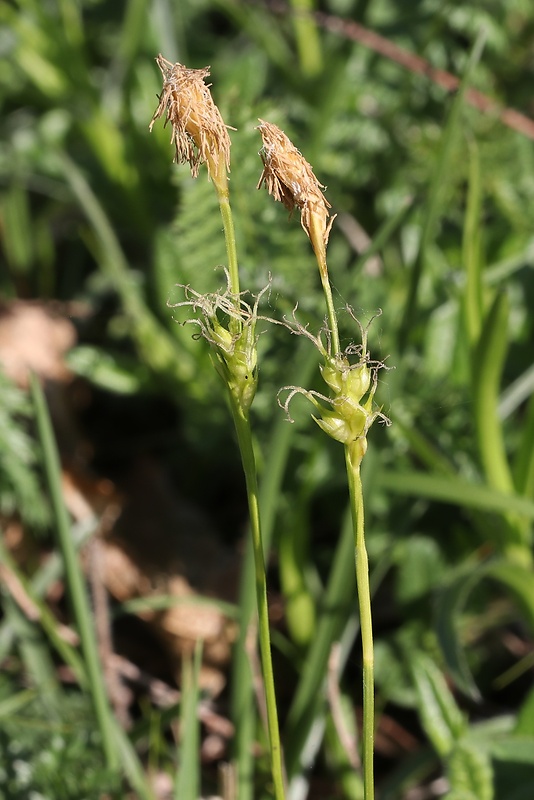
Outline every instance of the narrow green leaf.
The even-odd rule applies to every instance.
[[[478,800],[493,800],[494,796],[493,771],[490,758],[486,752],[471,743],[458,742],[448,760],[447,771],[453,797],[455,792],[460,796],[466,794]]]
[[[59,0],[59,4],[65,37],[72,47],[82,49],[84,40],[84,28],[80,3],[69,0]]]
[[[407,654],[415,686],[419,716],[424,729],[436,751],[442,758],[451,753],[455,744],[464,732],[466,727],[465,720],[454,699],[441,672],[435,663],[427,656],[420,652],[413,655]]]
[[[528,238],[519,251],[496,262],[487,267],[484,272],[484,282],[487,286],[502,284],[502,282],[527,265],[531,267],[534,263],[534,239]]]
[[[489,485],[496,490],[509,493],[514,492],[514,484],[505,446],[502,425],[498,411],[498,400],[501,378],[508,346],[508,332],[509,300],[507,292],[498,292],[486,317],[478,343],[473,352],[473,406],[478,448],[482,465]],[[514,513],[511,509],[503,516],[507,526],[507,534],[505,542],[500,546],[510,554],[514,553],[519,560],[531,563],[530,545],[532,537],[532,528],[527,519]]]
[[[404,200],[395,214],[385,221],[376,232],[370,245],[359,257],[345,280],[346,289],[343,293],[348,294],[358,288],[358,284],[361,280],[362,271],[368,260],[377,254],[387,245],[391,238],[410,218],[416,206],[414,198],[407,196]]]
[[[396,595],[401,603],[410,603],[422,598],[432,592],[435,586],[439,584],[441,576],[445,569],[445,564],[438,543],[430,537],[416,534],[398,542],[396,549],[395,547],[397,568]]]
[[[496,580],[505,585],[514,596],[534,634],[534,606],[533,573],[531,568],[518,563],[501,560],[497,562],[491,562],[487,567],[487,576]]]
[[[313,16],[314,4],[313,0],[289,0],[293,13],[293,22],[301,69],[304,76],[311,79],[322,71],[323,65],[321,42],[316,24]]]
[[[355,587],[354,564],[354,538],[351,518],[348,511],[344,520],[327,583],[319,608],[316,631],[303,664],[297,688],[287,716],[284,740],[285,746],[286,767],[289,780],[293,779],[301,770],[305,745],[311,737],[315,726],[325,713],[325,699],[324,685],[328,659],[333,642],[338,641],[346,628],[354,618],[354,597]],[[371,588],[374,593],[391,564],[391,559],[385,555],[371,573]],[[374,459],[370,450],[364,460],[364,489],[375,485]],[[368,502],[370,493],[366,492]]]
[[[467,201],[462,249],[463,259],[467,277],[464,290],[463,303],[468,342],[473,346],[478,340],[482,323],[483,312],[482,279],[480,244],[480,220],[482,201],[480,162],[477,144],[474,139],[469,139],[469,177]]]
[[[13,717],[21,710],[34,701],[36,697],[36,693],[35,689],[27,689],[22,691],[14,693],[8,697],[0,700],[0,719]]]
[[[473,390],[475,423],[480,457],[489,485],[498,491],[512,493],[514,488],[506,453],[501,425],[498,414],[498,398],[501,378],[508,345],[509,298],[507,292],[498,292],[486,318],[473,357]]]
[[[58,544],[64,560],[66,579],[74,615],[81,640],[89,687],[108,765],[111,769],[116,766],[118,761],[114,743],[113,720],[105,689],[102,670],[99,659],[95,633],[84,578],[71,534],[69,518],[63,499],[61,483],[61,468],[53,431],[43,392],[36,377],[32,374],[31,383],[31,394],[34,405],[38,432],[43,452],[43,464],[51,497]]]
[[[206,607],[218,610],[226,616],[232,619],[240,620],[240,612],[238,606],[215,598],[198,595],[185,596],[169,595],[153,595],[149,597],[136,598],[128,601],[124,601],[120,606],[117,613],[139,614],[146,611],[163,610],[179,606],[195,606]]]
[[[3,244],[7,258],[14,272],[27,273],[33,257],[33,241],[31,221],[27,190],[19,181],[15,181],[8,190],[3,199],[0,210],[2,221],[2,232]]]
[[[526,764],[534,766],[534,736],[522,735],[511,735],[511,736],[500,738],[491,744],[488,749],[492,756],[496,759],[508,762]]]
[[[0,537],[0,558],[6,564],[20,584],[24,592],[37,611],[39,625],[60,657],[72,670],[80,686],[86,689],[87,683],[86,670],[77,650],[60,634],[58,622],[46,604],[35,590],[32,584],[18,568],[11,554]]]
[[[293,641],[299,646],[305,646],[310,642],[314,634],[315,626],[315,608],[313,598],[307,584],[305,569],[309,561],[307,534],[308,528],[301,502],[297,501],[294,508],[290,513],[287,530],[279,539],[279,570],[281,585],[285,600],[287,625]]]
[[[518,492],[526,497],[534,499],[534,390],[530,397],[522,429],[520,446],[515,459],[515,478]],[[530,370],[532,379],[534,379],[534,367]]]
[[[233,23],[255,42],[259,48],[265,52],[273,63],[285,74],[288,70],[288,65],[291,64],[293,70],[294,55],[283,33],[282,26],[272,25],[272,18],[262,7],[247,3],[242,3],[237,0],[215,0],[214,5],[229,17]]]
[[[405,471],[401,473],[384,470],[376,474],[376,480],[381,487],[400,494],[424,497],[437,501],[450,503],[461,507],[477,509],[488,512],[497,512],[502,514],[511,513],[523,516],[530,520],[534,519],[534,502],[528,499],[511,494],[505,494],[491,489],[487,486],[472,483],[464,478],[431,474],[415,471]]]
[[[232,718],[236,727],[234,751],[237,768],[238,797],[242,800],[251,800],[254,795],[254,755],[251,746],[255,733],[256,709],[252,673],[247,653],[246,643],[255,603],[254,578],[254,566],[251,537],[247,537],[247,542],[240,583],[239,604],[241,622],[238,640],[234,649],[232,671]],[[289,426],[280,414],[276,421],[266,459],[260,490],[260,504],[265,554],[267,560],[274,529],[281,487],[297,426]],[[295,382],[305,386],[309,381],[317,363],[316,355],[305,341],[297,350],[296,357],[290,368],[293,373]]]
[[[140,362],[138,358],[133,358],[123,354],[110,352],[88,345],[81,345],[72,349],[67,355],[66,362],[69,367],[79,375],[84,377],[95,385],[109,392],[131,395],[142,390],[150,385],[151,376],[145,365]]]
[[[458,688],[472,699],[476,701],[480,700],[480,693],[475,683],[465,657],[463,645],[461,641],[458,622],[461,616],[470,593],[474,587],[485,575],[486,571],[483,565],[474,566],[469,564],[442,590],[438,594],[435,607],[435,619],[436,631],[448,671]]]
[[[112,718],[112,723],[115,741],[121,766],[123,771],[131,785],[135,789],[140,800],[157,800],[147,778],[147,775],[141,762],[128,736],[115,718]]]
[[[515,732],[520,735],[528,735],[534,737],[534,688],[532,688],[523,703],[518,714]]]
[[[6,597],[3,604],[3,610],[8,624],[12,625],[16,635],[18,648],[24,667],[24,671],[28,676],[30,684],[36,687],[49,714],[56,717],[59,713],[61,693],[54,665],[46,642],[37,625],[31,622],[11,597]]]
[[[180,743],[179,768],[175,783],[175,800],[197,800],[200,795],[200,731],[198,715],[199,686],[198,682],[202,655],[202,643],[199,639],[196,644],[193,660],[189,658],[184,659],[182,675],[182,697],[180,719]]]
[[[501,393],[499,401],[498,410],[500,419],[504,420],[511,416],[522,404],[534,395],[534,363],[527,368]]]
[[[133,334],[145,363],[156,371],[175,378],[180,383],[191,381],[196,371],[195,363],[191,355],[179,347],[165,328],[161,325],[147,307],[130,273],[126,258],[105,210],[80,169],[66,154],[62,153],[58,158],[59,166],[95,233],[98,241],[98,254],[101,269],[108,275],[120,297],[129,320]]]
[[[128,73],[133,74],[132,65],[134,59],[140,48],[140,46],[146,33],[148,4],[147,0],[128,0],[126,7],[122,25],[119,29],[120,33],[119,43],[117,49],[117,70],[122,80]]]
[[[418,459],[432,471],[438,473],[443,473],[451,476],[455,476],[455,468],[453,463],[441,453],[437,446],[424,435],[418,428],[414,420],[410,417],[401,403],[394,403],[390,412],[395,423],[401,430],[411,449]]]
[[[297,688],[287,718],[285,734],[285,752],[287,773],[290,780],[298,771],[304,743],[321,707],[325,704],[324,685],[327,663],[332,642],[340,638],[343,627],[351,612],[350,596],[355,593],[354,560],[354,544],[351,518],[348,513],[345,518],[326,589],[319,610],[317,629],[304,663]]]
[[[482,29],[473,46],[460,87],[452,104],[445,128],[441,140],[439,153],[431,184],[421,231],[421,238],[418,253],[412,268],[409,287],[401,327],[401,350],[412,327],[420,282],[428,249],[436,234],[439,216],[442,211],[442,201],[444,189],[447,185],[447,179],[454,150],[454,144],[459,134],[461,123],[461,113],[463,108],[465,93],[472,79],[475,67],[480,59],[484,45],[485,34]]]
[[[473,679],[465,658],[458,627],[458,621],[465,607],[469,595],[482,579],[491,578],[500,582],[512,593],[530,626],[534,631],[534,594],[532,590],[532,572],[530,568],[517,563],[501,559],[477,565],[467,564],[438,595],[436,605],[436,631],[448,669],[458,688],[475,700],[479,700],[480,696]]]

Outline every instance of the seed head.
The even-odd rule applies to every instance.
[[[331,207],[321,190],[325,188],[317,179],[311,166],[282,130],[275,125],[260,119],[258,128],[263,139],[263,147],[260,153],[263,163],[263,169],[257,188],[265,184],[269,193],[277,200],[282,202],[291,213],[296,206],[301,211],[301,223],[311,242],[319,262],[326,262],[325,254],[331,227],[335,216],[329,219]]]
[[[165,114],[165,124],[170,123],[172,127],[171,144],[175,144],[175,161],[179,163],[189,163],[193,177],[197,177],[200,164],[207,163],[209,176],[215,181],[221,176],[221,172],[229,171],[230,153],[230,138],[220,113],[211,96],[210,90],[204,79],[210,74],[210,68],[196,69],[188,69],[180,63],[172,63],[159,54],[156,60],[163,77],[163,88],[158,106],[149,125],[150,132],[157,119]]]

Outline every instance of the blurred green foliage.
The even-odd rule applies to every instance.
[[[107,771],[100,766],[101,755],[99,737],[94,732],[91,708],[83,696],[78,693],[66,694],[61,706],[61,714],[50,715],[50,710],[32,690],[20,691],[4,677],[0,687],[0,740],[1,744],[0,767],[0,797],[12,800],[24,800],[41,797],[68,800],[75,797],[108,797],[113,800],[125,797],[119,774]]]
[[[452,798],[529,799],[534,781],[534,712],[530,653],[533,638],[532,523],[534,516],[534,271],[534,148],[532,140],[504,125],[495,112],[483,113],[467,101],[470,86],[532,117],[534,9],[530,0],[394,3],[387,0],[326,0],[321,6],[326,13],[358,22],[439,68],[465,78],[455,94],[383,57],[361,43],[309,21],[307,34],[289,11],[245,0],[124,0],[7,0],[0,5],[0,149],[1,298],[81,303],[89,311],[69,360],[71,367],[103,391],[126,397],[164,395],[179,409],[177,428],[169,431],[164,457],[171,474],[179,474],[184,452],[188,460],[186,485],[194,502],[217,503],[216,476],[226,474],[227,509],[211,513],[232,545],[243,522],[240,470],[219,384],[204,345],[176,322],[181,283],[211,292],[224,283],[225,252],[214,192],[203,172],[197,181],[173,164],[168,129],[147,130],[160,88],[156,53],[199,69],[210,63],[214,97],[232,131],[231,199],[236,224],[243,286],[257,293],[273,275],[266,315],[281,318],[298,305],[298,317],[314,331],[322,324],[322,297],[307,241],[297,221],[255,189],[260,173],[258,116],[282,126],[311,162],[338,217],[330,240],[329,261],[336,305],[350,305],[364,322],[382,308],[370,331],[370,352],[393,369],[380,373],[380,402],[394,424],[387,430],[372,430],[364,475],[375,616],[378,709],[425,743],[393,757],[378,749],[381,800],[401,797],[410,786],[444,775]],[[288,616],[279,633],[279,691],[288,710],[285,740],[290,780],[314,781],[320,775],[345,797],[360,798],[361,784],[343,778],[343,760],[332,719],[308,762],[301,760],[314,720],[328,716],[323,689],[329,648],[340,636],[345,643],[342,691],[357,706],[359,687],[350,540],[341,534],[346,496],[341,450],[313,429],[303,405],[287,437],[280,472],[286,476],[266,501]],[[0,507],[4,515],[16,504],[29,531],[45,519],[47,504],[35,485],[33,446],[25,433],[26,401],[1,378]],[[268,325],[260,340],[260,387],[254,410],[265,483],[276,467],[285,423],[275,401],[279,386],[294,384],[307,356],[306,343]],[[10,655],[32,676],[12,613],[5,604],[0,637],[3,659]],[[93,756],[64,736],[70,759],[84,764]],[[21,747],[39,765],[40,740],[23,740]],[[344,345],[356,335],[350,314],[341,316]],[[355,222],[363,229],[372,248],[364,254]],[[265,797],[260,768],[254,796]],[[174,754],[169,746],[164,763],[173,770]]]

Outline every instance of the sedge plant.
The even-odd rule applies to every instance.
[[[374,657],[368,559],[365,541],[364,506],[360,467],[367,448],[367,432],[377,418],[390,422],[374,404],[378,370],[383,364],[371,360],[367,347],[367,330],[359,322],[361,344],[351,344],[341,351],[338,321],[329,278],[326,253],[329,236],[334,218],[330,214],[330,206],[310,165],[282,130],[269,122],[260,119],[259,129],[263,142],[261,153],[263,168],[258,187],[265,183],[268,192],[291,212],[298,207],[302,227],[309,238],[317,261],[327,311],[325,327],[316,337],[295,319],[288,324],[292,331],[306,336],[314,342],[322,357],[321,374],[330,394],[326,395],[296,386],[283,387],[288,393],[281,404],[289,416],[289,404],[296,394],[304,394],[313,405],[317,413],[313,418],[324,432],[344,445],[351,511],[354,531],[355,562],[362,646],[363,674],[363,707],[362,762],[365,800],[374,800],[373,756],[374,752]],[[352,310],[348,309],[352,318],[357,322]]]
[[[250,419],[250,409],[256,392],[258,379],[256,324],[258,320],[258,306],[262,292],[249,303],[240,288],[234,224],[229,199],[230,139],[228,130],[205,82],[210,69],[188,69],[180,63],[171,63],[160,54],[156,59],[163,78],[163,88],[158,106],[150,124],[150,131],[158,118],[163,116],[171,126],[171,142],[175,147],[175,162],[190,164],[192,177],[197,177],[201,165],[205,164],[218,198],[223,224],[227,256],[226,289],[202,296],[189,287],[183,287],[186,299],[177,305],[190,307],[196,316],[188,321],[198,325],[201,334],[210,346],[215,368],[225,384],[245,475],[254,558],[260,653],[266,704],[271,773],[275,800],[283,800],[285,793],[280,739],[271,652],[265,562],[260,519],[257,472]]]

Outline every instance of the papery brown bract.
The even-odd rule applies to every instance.
[[[193,177],[197,177],[200,165],[206,163],[210,177],[216,181],[221,174],[221,170],[229,171],[231,141],[225,124],[219,111],[212,98],[209,87],[205,82],[205,78],[210,74],[210,68],[196,69],[189,69],[178,62],[172,63],[159,54],[156,60],[163,77],[163,87],[158,106],[149,125],[151,131],[156,120],[165,114],[165,124],[170,123],[172,127],[171,143],[175,145],[175,161],[179,163],[189,163]]]
[[[311,166],[283,131],[275,125],[260,119],[258,129],[262,137],[263,147],[260,154],[263,162],[263,169],[257,188],[265,184],[268,191],[275,199],[283,203],[291,213],[296,206],[301,212],[301,225],[310,239],[315,253],[321,264],[326,264],[326,248],[332,224],[335,218],[330,216],[330,205],[321,190],[325,188],[317,179]]]

